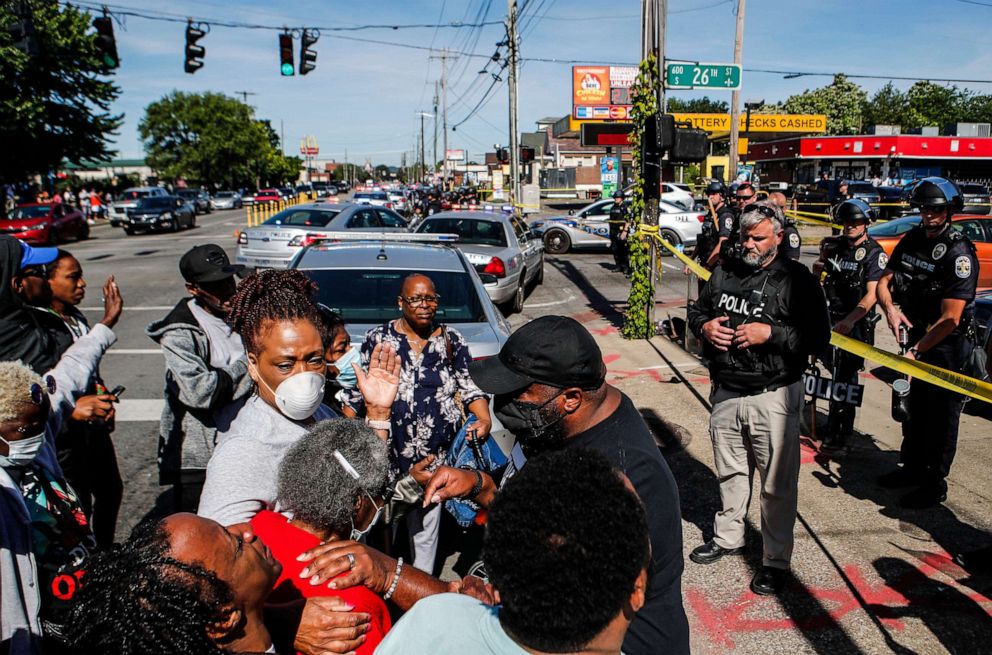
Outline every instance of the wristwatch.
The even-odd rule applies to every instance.
[[[375,430],[391,431],[391,421],[387,420],[374,420],[366,418],[365,422],[367,426]]]

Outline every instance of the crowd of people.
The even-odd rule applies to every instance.
[[[608,382],[602,353],[594,337],[573,318],[545,315],[518,328],[493,357],[473,360],[459,330],[439,321],[440,298],[428,271],[403,279],[395,319],[368,331],[361,344],[351,344],[344,318],[317,302],[317,285],[300,270],[247,272],[214,243],[193,247],[177,263],[188,294],[145,330],[165,357],[164,403],[158,446],[159,481],[170,488],[168,511],[144,520],[123,543],[114,539],[122,488],[112,437],[118,388],[101,379],[100,366],[124,304],[113,277],[102,285],[103,319],[90,326],[78,308],[87,291],[83,268],[69,252],[0,238],[0,580],[0,643],[5,653],[432,653],[689,653],[689,627],[682,601],[683,545],[678,486],[650,431],[629,397]],[[860,200],[846,200],[835,212],[844,232],[825,241],[813,273],[791,255],[780,199],[755,202],[756,189],[740,184],[732,211],[721,186],[707,188],[715,229],[698,259],[713,271],[689,309],[687,326],[702,339],[713,385],[710,425],[721,502],[710,539],[693,550],[689,559],[702,566],[742,552],[752,477],[759,473],[763,557],[749,587],[757,594],[778,595],[788,580],[797,510],[802,376],[814,358],[826,358],[836,381],[854,385],[863,361],[828,347],[830,329],[870,342],[878,303],[895,334],[905,333],[906,356],[960,370],[972,353],[971,310],[978,268],[973,246],[948,224],[962,197],[948,181],[929,177],[913,191],[924,220],[888,256],[865,234],[874,210]],[[913,380],[910,386],[901,467],[879,478],[880,485],[916,487],[902,501],[910,508],[942,503],[954,451],[962,398]],[[832,400],[826,446],[842,448],[854,427],[854,408]],[[515,438],[505,451],[492,432],[496,419]]]
[[[17,205],[22,203],[59,204],[77,209],[81,212],[87,220],[94,220],[108,217],[109,208],[114,199],[112,194],[94,187],[79,186],[75,191],[72,187],[67,186],[60,190],[52,190],[27,188],[19,190],[12,186],[5,186],[4,200],[6,214],[10,214]]]

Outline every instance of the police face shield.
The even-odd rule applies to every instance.
[[[949,209],[947,205],[922,205],[920,208],[921,222],[927,232],[932,234],[940,232],[949,221]]]

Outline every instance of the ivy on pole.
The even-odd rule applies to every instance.
[[[653,326],[649,324],[647,310],[654,297],[654,290],[649,268],[650,251],[645,237],[639,232],[645,209],[645,195],[643,169],[643,142],[647,121],[654,119],[659,110],[657,99],[657,89],[660,81],[657,57],[650,55],[639,65],[639,74],[631,88],[632,116],[635,127],[630,136],[632,149],[634,181],[631,215],[632,226],[628,240],[629,259],[632,270],[631,285],[622,333],[626,339],[644,339],[653,336]]]

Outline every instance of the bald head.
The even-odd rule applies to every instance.
[[[784,194],[776,191],[768,194],[768,200],[772,202],[782,209],[786,208],[788,204],[788,200]]]
[[[428,293],[435,294],[435,287],[431,278],[424,274],[420,273],[414,273],[407,276],[403,281],[401,289],[401,294],[405,296],[411,296],[415,288],[422,288],[421,285],[426,285],[429,289]]]

